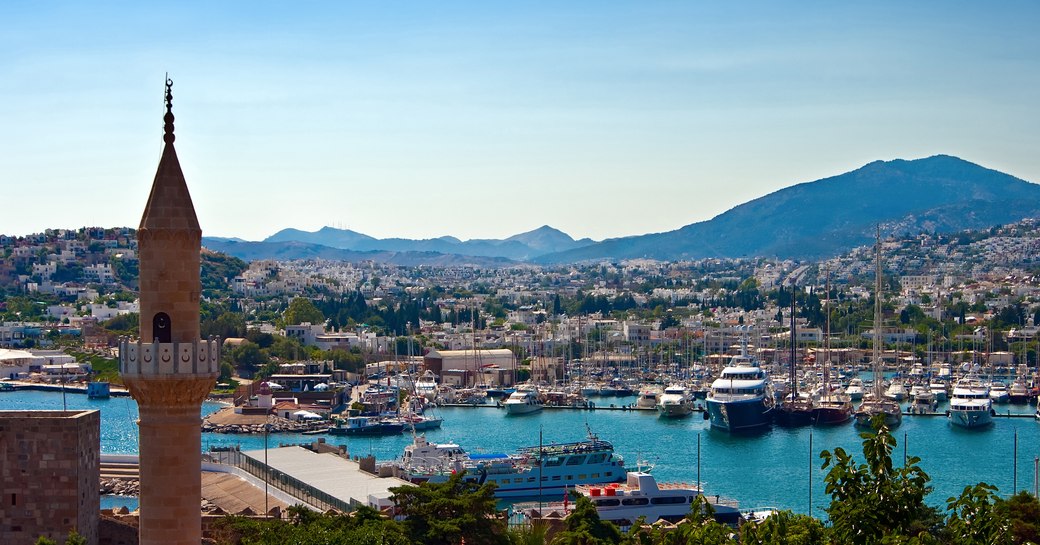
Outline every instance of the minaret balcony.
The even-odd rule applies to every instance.
[[[119,345],[120,375],[162,378],[187,378],[191,376],[215,376],[219,374],[220,358],[220,341],[214,338],[197,340],[192,342],[146,343],[128,338],[120,338]]]

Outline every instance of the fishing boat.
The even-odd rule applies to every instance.
[[[733,358],[713,383],[706,400],[707,412],[710,423],[713,428],[732,432],[757,429],[768,425],[772,419],[773,399],[766,372],[760,367],[758,361],[747,355],[747,337],[748,331],[745,326],[741,344],[741,353]]]
[[[465,472],[464,479],[482,484],[491,482],[496,485],[495,496],[499,498],[558,497],[566,490],[582,484],[599,485],[624,481],[626,473],[623,458],[614,454],[613,444],[598,438],[588,430],[588,437],[585,441],[524,447],[513,453],[469,454],[457,444],[437,444],[428,442],[423,436],[417,435],[405,450],[402,459],[388,464],[400,477],[415,483],[428,482],[444,482],[454,473]]]
[[[973,376],[968,376],[958,380],[954,387],[950,401],[949,418],[950,423],[959,427],[972,428],[977,428],[990,425],[993,421],[992,399],[990,397],[989,388],[984,382]]]
[[[876,241],[874,330],[872,335],[873,345],[872,359],[874,390],[873,394],[869,399],[865,399],[855,413],[855,422],[857,426],[866,427],[872,427],[875,416],[882,415],[885,425],[890,429],[899,426],[902,420],[902,411],[898,402],[885,397],[883,387],[883,368],[881,360],[881,274],[881,254],[880,231],[878,227]]]

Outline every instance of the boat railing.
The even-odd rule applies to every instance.
[[[601,440],[585,441],[580,442],[523,447],[519,449],[519,453],[533,456],[544,455],[556,455],[567,454],[590,453],[608,450],[613,450],[613,446],[610,442]]]

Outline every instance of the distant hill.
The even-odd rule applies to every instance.
[[[602,259],[650,258],[668,260],[719,257],[768,257],[812,259],[832,256],[871,242],[875,224],[880,223],[886,234],[911,234],[921,232],[949,232],[990,227],[1040,215],[1040,186],[951,156],[940,155],[918,160],[875,161],[851,172],[786,188],[738,206],[710,220],[693,224],[668,232],[615,239],[535,258],[541,263],[560,263]]]
[[[494,239],[476,239],[465,241],[450,236],[419,240],[397,238],[379,239],[353,231],[326,227],[314,232],[309,232],[291,228],[282,230],[265,239],[263,243],[278,243],[297,242],[359,252],[430,252],[481,257],[492,257],[523,261],[532,259],[545,254],[565,251],[594,243],[589,238],[577,241],[565,233],[548,226],[543,227],[502,240]],[[286,246],[279,252],[292,253]]]
[[[203,237],[202,245],[209,250],[233,256],[246,261],[267,260],[325,259],[352,262],[372,261],[403,266],[453,266],[468,265],[486,267],[501,267],[515,265],[516,262],[503,258],[471,256],[433,252],[409,251],[404,252],[386,251],[361,251],[347,250],[320,245],[294,241],[278,242],[251,242],[207,237]]]

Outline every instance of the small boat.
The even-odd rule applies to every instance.
[[[940,402],[948,400],[947,386],[946,382],[939,380],[932,380],[929,384],[929,390],[935,397],[936,401]]]
[[[1028,385],[1021,379],[1016,379],[1009,388],[1008,393],[1010,402],[1014,404],[1027,404],[1030,396]]]
[[[857,377],[850,380],[848,385],[846,388],[846,393],[852,401],[861,401],[864,393],[864,387],[862,379]]]
[[[989,396],[993,403],[1001,404],[1009,402],[1009,393],[1007,385],[1002,381],[992,381],[990,384],[990,391]]]
[[[928,392],[918,393],[913,399],[910,406],[909,411],[912,414],[925,414],[934,413],[938,406],[938,401],[933,393],[929,391]]]
[[[404,425],[401,421],[392,421],[370,416],[350,416],[345,421],[341,420],[327,430],[330,435],[352,435],[375,436],[395,435],[403,433]]]
[[[521,389],[513,393],[504,401],[502,405],[506,410],[507,414],[512,415],[517,415],[528,414],[542,410],[543,406],[540,400],[538,390],[533,388]]]
[[[898,380],[893,380],[884,393],[884,397],[897,402],[901,402],[907,399],[907,391],[904,384]]]
[[[659,387],[648,387],[640,390],[638,397],[635,404],[635,407],[641,409],[652,409],[657,408],[659,397],[662,393]]]

